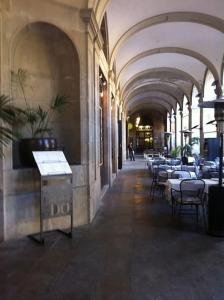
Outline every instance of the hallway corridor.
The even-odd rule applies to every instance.
[[[166,299],[207,300],[224,300],[224,239],[210,237],[204,234],[201,228],[197,231],[194,223],[187,220],[172,220],[170,208],[164,199],[151,201],[149,197],[149,187],[150,181],[144,160],[138,159],[134,162],[126,162],[123,169],[117,177],[111,190],[105,195],[102,206],[92,224],[75,230],[72,241],[54,232],[46,234],[46,245],[42,247],[34,243],[27,238],[15,241],[10,241],[0,244],[0,300],[129,300],[161,300]]]

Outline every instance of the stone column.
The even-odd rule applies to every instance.
[[[112,117],[111,113],[112,103],[112,88],[111,84],[112,76],[112,71],[109,71],[108,74],[108,92],[107,99],[108,97],[107,106],[107,138],[108,142],[107,146],[108,158],[107,157],[108,163],[108,173],[109,185],[111,188],[112,184],[112,134],[113,130],[112,125]]]
[[[204,108],[200,107],[200,155],[203,156],[204,156],[204,140],[203,125],[203,109]],[[199,104],[203,102],[203,96],[202,94],[198,95],[200,96],[199,100]]]
[[[181,156],[183,156],[183,132],[182,134],[183,128],[183,112],[184,111],[180,110],[180,114],[181,124],[181,131],[180,129],[181,133]]]
[[[192,112],[191,103],[188,104],[189,118],[189,126],[188,127],[190,131],[192,127]],[[189,136],[189,145],[191,143],[192,139],[192,133],[190,133]]]
[[[87,175],[86,173],[87,181],[88,205],[88,221],[91,221],[94,217],[101,203],[101,192],[99,146],[100,142],[99,137],[100,126],[99,117],[99,70],[100,50],[102,49],[103,41],[96,19],[95,15],[92,9],[85,9],[80,11],[80,15],[85,25],[85,31],[86,59],[87,63],[85,73],[85,81],[83,84],[87,93],[86,98],[85,115],[82,114],[85,123],[86,130],[84,138],[82,142],[82,147],[86,148],[86,161],[82,161],[87,165]]]
[[[174,120],[175,132],[175,149],[177,146],[177,124],[176,117],[176,113],[174,113],[173,118],[174,116]]]
[[[169,114],[169,119],[170,125],[169,123],[170,127],[169,125],[169,130],[171,133],[169,147],[169,153],[172,149],[172,138],[173,140],[172,131],[172,116],[173,115]]]

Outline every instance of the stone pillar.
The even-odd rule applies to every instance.
[[[172,150],[172,139],[174,138],[172,134],[172,116],[170,113],[169,118],[170,125],[169,123],[170,127],[169,125],[169,130],[171,133],[170,139],[169,152]]]
[[[174,113],[174,119],[175,133],[175,149],[177,146],[177,127],[176,124],[177,126],[176,122],[177,124],[176,117],[176,113]]]
[[[181,131],[180,129],[181,133],[181,156],[183,156],[183,131],[182,133],[183,129],[183,112],[184,111],[180,110],[180,114],[181,124]]]
[[[83,146],[87,148],[87,158],[86,165],[87,163],[88,201],[89,210],[88,214],[89,222],[93,219],[101,203],[101,197],[102,189],[101,191],[100,157],[100,151],[99,147],[100,143],[100,116],[99,101],[100,97],[99,92],[99,67],[100,55],[103,43],[103,40],[94,13],[92,9],[81,10],[81,17],[85,24],[86,42],[86,50],[87,48],[86,57],[87,62],[86,71],[86,77],[85,88],[87,92],[86,111],[86,124],[87,128],[85,138],[82,142]],[[106,91],[105,96],[106,98]]]
[[[203,109],[204,108],[200,107],[200,155],[203,156],[204,156],[204,140],[203,125]],[[203,95],[201,94],[200,93],[199,104],[203,102]]]
[[[188,105],[189,117],[189,127],[188,127],[191,132],[192,124],[192,110],[190,102]],[[192,138],[192,133],[190,133],[189,136],[189,144],[191,144]]]
[[[113,130],[112,125],[112,115],[111,111],[112,107],[112,90],[111,83],[112,77],[111,79],[112,73],[112,71],[109,71],[108,74],[108,83],[107,108],[107,138],[108,142],[107,147],[108,159],[107,157],[108,163],[108,173],[109,185],[111,188],[112,184],[112,134]]]

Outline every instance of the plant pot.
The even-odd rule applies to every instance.
[[[188,158],[186,156],[182,156],[181,160],[183,165],[187,165],[188,163]]]
[[[22,167],[34,167],[37,165],[36,164],[33,157],[32,151],[48,151],[57,150],[57,142],[56,138],[28,138],[24,139],[19,140],[19,155]]]

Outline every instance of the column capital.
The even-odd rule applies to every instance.
[[[100,29],[97,22],[95,14],[93,10],[94,9],[83,9],[80,11],[80,15],[87,27],[87,31],[90,35],[94,41],[96,41],[100,49],[102,49],[103,45],[103,39],[101,34]]]
[[[217,96],[217,98],[218,98],[222,96],[222,88],[221,84],[219,80],[215,80],[212,85],[216,87],[215,88],[214,91]]]

